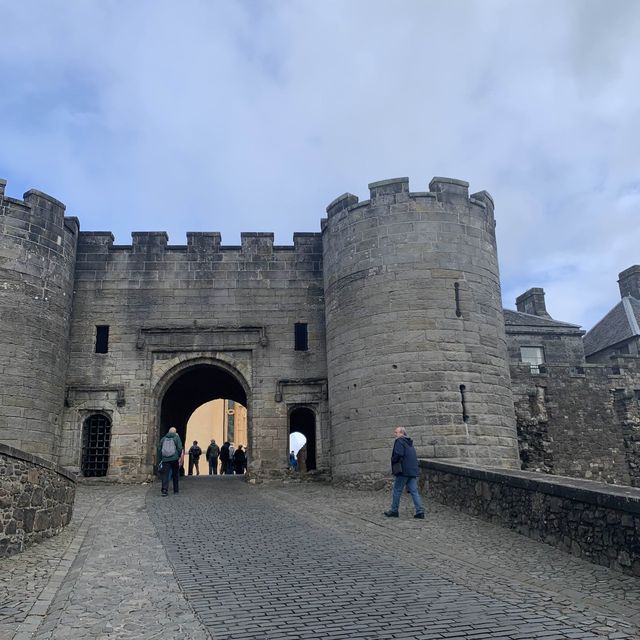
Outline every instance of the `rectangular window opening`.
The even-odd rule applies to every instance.
[[[307,323],[295,323],[294,328],[294,339],[295,337],[294,349],[297,351],[308,351],[308,327]]]
[[[109,325],[97,325],[96,330],[95,353],[99,353],[103,354],[108,352],[109,329]]]
[[[545,363],[544,347],[521,347],[520,349],[521,359],[522,363],[529,364],[531,373],[538,374],[544,372],[545,368],[541,366]]]

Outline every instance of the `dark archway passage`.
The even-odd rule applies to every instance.
[[[241,383],[231,373],[220,367],[207,364],[200,364],[192,367],[183,372],[171,385],[164,394],[161,405],[160,428],[160,436],[164,435],[170,427],[175,426],[184,444],[185,443],[187,422],[194,411],[200,406],[207,402],[217,399],[225,399],[232,400],[247,407],[247,395]]]
[[[306,466],[308,471],[316,469],[316,422],[314,413],[310,408],[301,407],[293,410],[290,415],[289,420],[289,434],[296,432],[302,433],[306,438],[306,445],[307,449],[306,458]]]

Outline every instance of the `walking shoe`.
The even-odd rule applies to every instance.
[[[400,514],[396,511],[385,511],[384,514],[387,517],[398,517],[399,515]]]
[[[166,497],[168,496],[168,492],[164,491],[162,491],[161,494],[162,497]]]
[[[414,519],[425,519],[425,513],[423,512],[419,512],[421,513],[417,513],[414,515]]]

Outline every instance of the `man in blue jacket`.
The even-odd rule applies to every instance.
[[[425,515],[417,485],[417,478],[419,474],[419,469],[417,456],[412,439],[407,436],[406,430],[402,427],[396,427],[394,431],[395,440],[391,458],[392,473],[395,477],[392,494],[392,502],[390,510],[383,513],[388,517],[398,517],[398,512],[401,495],[406,486],[413,499],[415,510],[414,519],[424,519]]]

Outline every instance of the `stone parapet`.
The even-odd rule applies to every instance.
[[[490,469],[476,466],[441,462],[433,460],[420,460],[428,497],[438,502],[511,529],[594,563],[631,575],[640,576],[640,489],[616,486],[586,480],[554,476],[524,471]]]
[[[58,534],[71,519],[76,487],[75,477],[61,467],[49,461],[6,445],[0,444],[0,558],[22,551],[27,546],[48,537]]]

